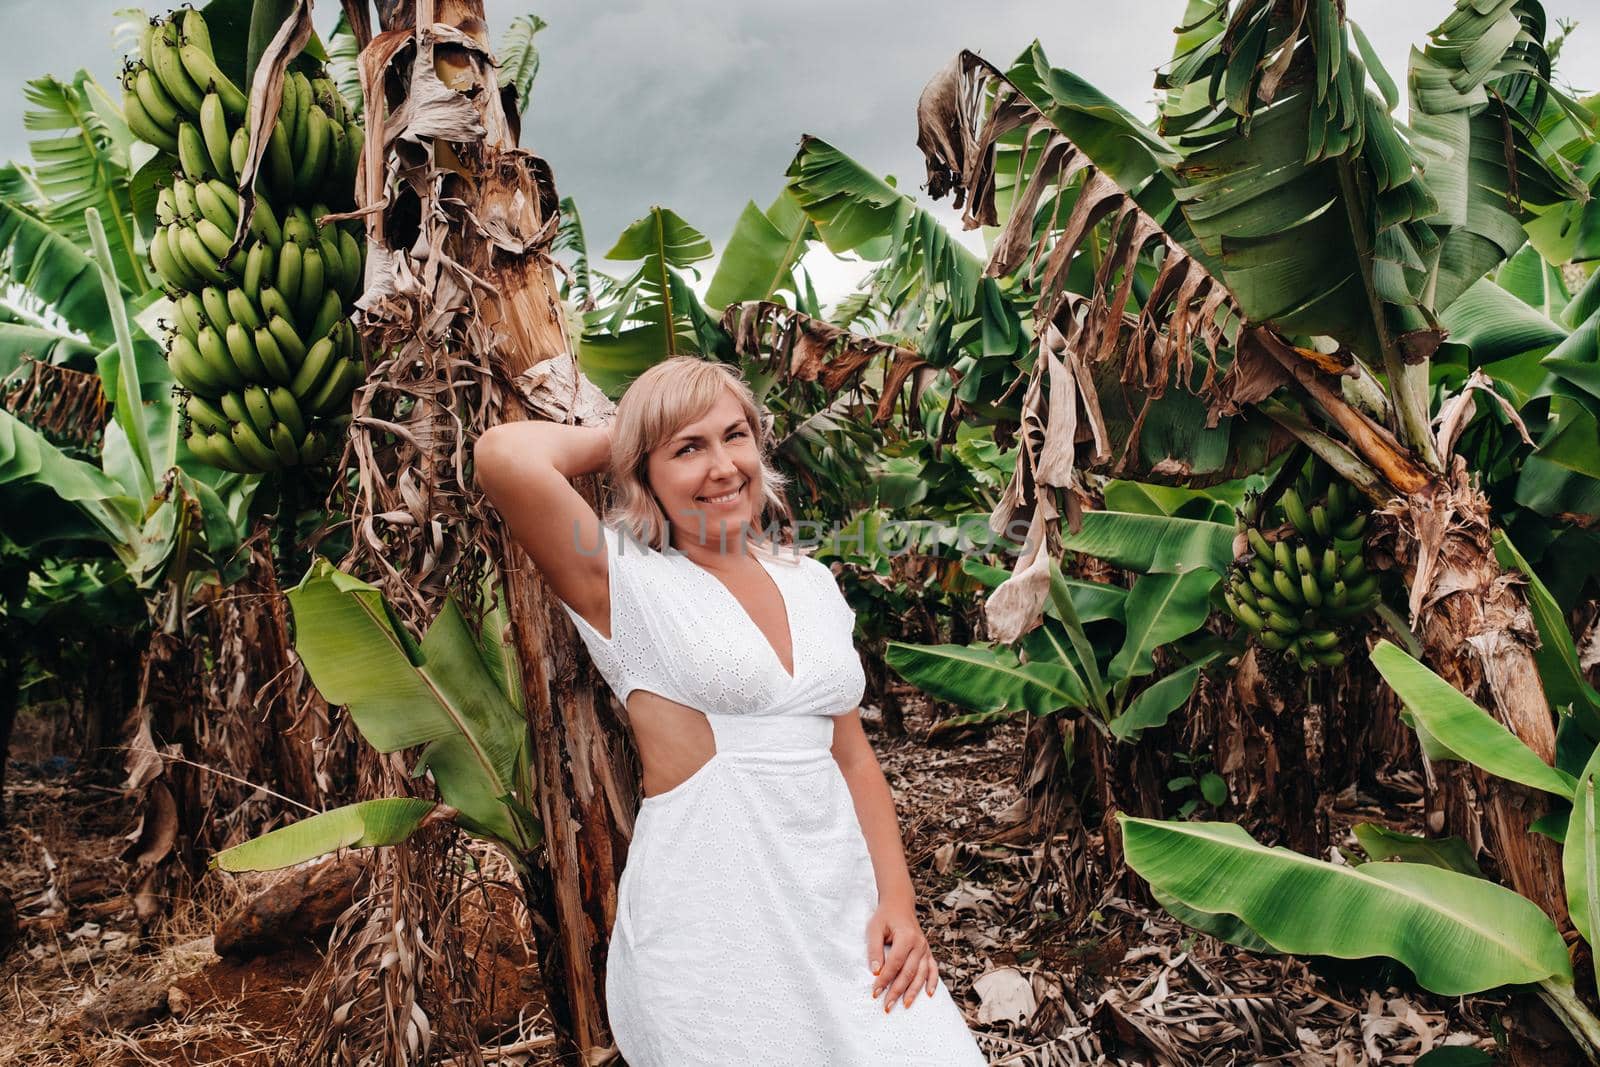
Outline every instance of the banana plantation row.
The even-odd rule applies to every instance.
[[[1023,718],[1030,742],[1011,839],[1041,848],[1070,820],[1091,879],[1062,879],[1061,913],[1081,917],[1112,892],[1132,893],[1198,930],[1255,952],[1397,960],[1420,988],[1451,996],[1514,987],[1524,1013],[1552,1012],[1586,1056],[1600,1056],[1589,937],[1600,924],[1594,776],[1600,767],[1594,529],[1600,518],[1600,97],[1574,98],[1551,69],[1560,43],[1535,0],[1460,0],[1411,57],[1402,92],[1338,0],[1189,0],[1148,123],[1030,47],[1004,70],[966,51],[933,76],[914,109],[932,199],[950,199],[989,250],[976,256],[918,201],[820,137],[805,136],[769,207],[746,206],[701,293],[689,277],[715,250],[687,220],[655,206],[598,258],[543,160],[517,143],[543,22],[525,15],[491,41],[479,2],[441,0],[418,31],[410,4],[351,5],[324,42],[305,3],[220,0],[138,25],[119,91],[81,73],[27,85],[33,159],[0,170],[0,251],[8,293],[1,320],[0,752],[19,713],[42,714],[93,763],[119,760],[138,833],[127,870],[143,920],[221,877],[379,845],[364,917],[331,946],[329,975],[380,945],[433,962],[357,994],[341,1028],[306,1025],[303,1054],[474,1055],[454,991],[464,950],[424,872],[486,841],[516,872],[561,1041],[581,1050],[607,1046],[602,959],[637,795],[626,737],[569,626],[485,506],[470,472],[471,443],[493,424],[531,418],[600,424],[634,375],[684,352],[738,365],[769,410],[797,521],[844,531],[819,551],[851,594],[873,702],[897,732],[905,683],[950,709],[939,735]],[[1330,798],[1399,770],[1423,775],[1426,836],[1329,820]],[[802,259],[817,246],[871,265],[858,292],[823,308]],[[970,526],[1025,534],[984,553],[967,552]]]

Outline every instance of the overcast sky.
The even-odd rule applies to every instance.
[[[497,35],[515,15],[533,10],[550,24],[537,38],[543,59],[522,141],[551,162],[560,191],[579,203],[592,253],[606,252],[624,226],[656,204],[671,208],[708,235],[719,250],[747,200],[765,206],[777,195],[802,133],[822,136],[878,173],[896,175],[902,189],[919,192],[926,173],[915,143],[915,102],[926,81],[959,50],[971,48],[1002,67],[1037,38],[1054,64],[1072,69],[1143,118],[1153,113],[1153,71],[1170,55],[1171,29],[1184,8],[1181,0],[1066,0],[1023,2],[817,0],[805,5],[753,0],[610,0],[604,6],[577,0],[487,0],[488,17]],[[65,76],[85,65],[115,92],[115,13],[128,0],[6,0],[12,32],[0,40],[0,99],[11,101],[0,118],[0,158],[25,158],[27,138],[21,126],[21,82],[47,72]],[[1407,53],[1452,7],[1446,0],[1347,0],[1349,13],[1365,30],[1392,75],[1403,85]],[[1562,76],[1582,90],[1600,87],[1600,16],[1569,39],[1559,65]],[[1593,0],[1545,0],[1551,26],[1594,9]],[[846,284],[849,268],[829,270],[812,258],[827,299]],[[318,5],[318,24],[325,28],[337,17],[337,3]]]

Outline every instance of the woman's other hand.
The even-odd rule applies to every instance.
[[[883,1009],[888,1012],[896,1000],[902,1000],[906,1008],[913,1004],[919,991],[932,996],[938,984],[938,971],[927,940],[916,917],[914,902],[892,900],[882,902],[869,921],[867,928],[867,954],[869,967],[874,973],[871,992],[874,999],[887,990]]]

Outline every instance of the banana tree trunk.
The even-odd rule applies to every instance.
[[[1554,763],[1556,727],[1532,651],[1538,644],[1537,631],[1519,584],[1504,572],[1493,553],[1489,502],[1470,482],[1459,460],[1452,478],[1437,480],[1429,489],[1392,503],[1386,510],[1396,523],[1392,554],[1405,571],[1425,661],[1438,674],[1491,713],[1545,761]],[[1559,849],[1549,838],[1529,832],[1529,824],[1550,810],[1543,794],[1485,774],[1466,763],[1440,763],[1430,768],[1438,785],[1433,811],[1442,814],[1443,828],[1492,854],[1504,882],[1541,906],[1564,927],[1569,925]]]
[[[469,416],[469,433],[530,416],[511,386],[521,373],[548,360],[570,358],[563,312],[548,254],[556,229],[558,202],[548,168],[540,158],[517,147],[518,115],[506,109],[496,85],[481,0],[379,2],[380,34],[362,58],[371,67],[397,54],[402,43],[421,49],[407,92],[411,106],[435,108],[445,123],[428,131],[434,164],[446,171],[442,180],[399,184],[426,221],[440,214],[460,221],[441,236],[440,253],[463,271],[444,277],[431,263],[416,262],[414,277],[438,288],[432,307],[471,306],[457,321],[477,363],[486,358],[494,379],[483,387],[490,400]],[[544,988],[557,1031],[589,1062],[600,1062],[613,1052],[604,1003],[606,949],[616,910],[616,889],[637,805],[621,723],[604,709],[592,670],[581,674],[575,634],[537,573],[487,508],[470,512],[496,566],[521,674],[544,848],[529,860],[524,894],[536,930]],[[416,226],[416,219],[391,203],[376,225]],[[381,179],[367,175],[363,204],[388,201]],[[367,161],[392,165],[394,148],[369,142]],[[442,290],[470,277],[470,290]],[[396,240],[390,261],[412,242]],[[397,35],[414,26],[429,27],[421,34]],[[414,79],[438,79],[422,87]]]

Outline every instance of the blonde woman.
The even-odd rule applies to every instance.
[[[619,891],[607,962],[606,1006],[619,1049],[631,1067],[914,1067],[968,1067],[986,1062],[943,982],[919,923],[891,793],[860,724],[863,670],[852,640],[854,615],[824,564],[761,540],[768,515],[784,513],[781,478],[768,465],[761,412],[745,382],[723,364],[677,356],[647,370],[625,391],[612,423],[602,429],[527,422],[498,427],[483,436],[474,452],[478,481],[567,611],[599,670],[626,709],[643,768],[643,797]],[[613,501],[604,523],[569,483],[573,477],[609,471]]]

